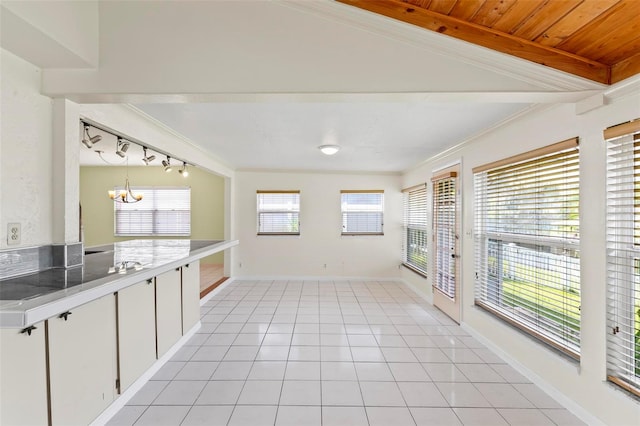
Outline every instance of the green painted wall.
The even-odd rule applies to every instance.
[[[132,187],[139,186],[191,186],[191,236],[182,238],[201,239],[224,239],[224,178],[212,174],[194,167],[189,167],[189,176],[185,179],[177,172],[178,167],[166,174],[160,166],[135,166],[128,168],[129,179]],[[146,237],[114,237],[114,202],[108,198],[107,191],[117,186],[124,186],[127,168],[107,166],[82,166],[80,170],[80,202],[82,209],[82,224],[84,232],[84,245],[87,247],[132,239],[138,239]],[[203,263],[223,263],[223,252],[202,259]]]

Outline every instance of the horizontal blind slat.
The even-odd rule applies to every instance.
[[[640,397],[640,145],[637,141],[640,137],[640,120],[605,130],[604,135],[607,140],[607,303],[607,374],[609,380]]]
[[[257,191],[257,206],[258,234],[266,235],[271,234],[286,234],[299,235],[300,231],[300,222],[299,218],[300,206],[300,191],[294,190],[290,191],[276,190],[268,191]]]
[[[514,156],[512,164],[505,160],[494,163],[495,167],[474,169],[475,203],[475,259],[477,275],[475,288],[477,303],[490,308],[489,311],[514,324],[520,324],[522,329],[574,357],[579,357],[580,347],[580,270],[579,237],[579,150],[562,143],[551,146],[556,150],[543,148],[539,157]]]
[[[341,195],[342,227],[342,234],[383,234],[383,229],[384,194],[382,190],[363,191],[359,190],[342,190]]]
[[[187,187],[143,187],[131,187],[133,192],[144,196],[140,202],[134,203],[114,203],[115,217],[114,234],[118,236],[151,236],[155,235],[176,236],[187,236],[191,235],[190,220],[190,201],[191,189]],[[115,187],[116,194],[125,188]]]
[[[403,234],[402,257],[403,263],[426,275],[428,266],[427,243],[428,216],[427,207],[427,191],[426,184],[422,184],[403,190]]]

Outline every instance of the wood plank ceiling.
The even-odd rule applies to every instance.
[[[492,49],[605,84],[613,84],[640,72],[640,0],[336,0],[344,3]]]

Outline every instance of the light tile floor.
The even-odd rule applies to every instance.
[[[259,281],[237,280],[217,292],[202,308],[202,328],[110,421],[109,425],[325,425],[348,426],[367,425],[579,425],[583,423],[439,311],[427,303],[402,283],[369,281]]]

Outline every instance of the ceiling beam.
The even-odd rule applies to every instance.
[[[524,59],[601,83],[610,84],[610,76],[611,70],[609,66],[583,57],[550,47],[541,45],[515,36],[425,9],[397,0],[335,0],[339,2],[376,13],[475,44]]]
[[[634,75],[640,74],[640,53],[636,54],[615,64],[611,68],[611,85]]]

